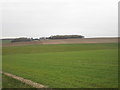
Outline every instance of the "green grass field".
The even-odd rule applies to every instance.
[[[114,43],[115,44],[110,43],[112,44],[73,44],[53,45],[35,45],[23,46],[7,47],[3,47],[3,71],[6,72],[20,76],[42,84],[53,88],[114,88],[118,87],[118,44]]]
[[[14,88],[12,87],[17,88],[32,88],[32,87],[21,82],[12,78],[8,77],[4,75],[2,75],[2,80],[3,78],[2,82],[3,80],[2,84],[2,88]]]
[[[4,44],[11,43],[11,40],[2,40],[3,45]]]

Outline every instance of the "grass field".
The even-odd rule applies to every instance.
[[[14,88],[12,87],[17,88],[32,88],[32,87],[21,82],[12,78],[8,77],[4,75],[2,75],[3,82],[2,83],[2,88]]]
[[[11,40],[2,40],[3,45],[4,44],[11,43]]]
[[[114,43],[115,44],[109,43],[111,44],[73,44],[53,45],[35,45],[23,46],[7,47],[3,47],[3,71],[6,72],[14,74],[31,80],[53,88],[113,88],[118,87],[118,44]]]

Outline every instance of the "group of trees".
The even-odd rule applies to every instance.
[[[37,40],[41,40],[52,39],[66,39],[79,38],[84,38],[84,36],[80,35],[54,35],[56,36],[45,37],[41,37],[38,39],[39,38],[32,39],[34,38],[27,38],[21,37],[23,38],[17,38],[10,41],[12,42],[25,42]]]
[[[17,38],[15,39],[14,39],[10,42],[23,42],[32,41],[34,39],[30,38]]]
[[[66,39],[79,38],[84,38],[84,36],[80,35],[54,35],[56,36],[51,36],[46,39]]]

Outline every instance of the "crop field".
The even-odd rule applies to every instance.
[[[42,84],[51,88],[117,88],[118,86],[118,44],[116,43],[103,43],[99,44],[95,43],[97,44],[72,44],[44,45],[32,45],[8,47],[3,47],[3,72],[7,72],[24,78],[29,79],[35,82]]]

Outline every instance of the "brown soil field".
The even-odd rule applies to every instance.
[[[63,39],[49,40],[33,41],[27,42],[19,42],[4,44],[2,44],[3,47],[10,46],[17,46],[30,45],[39,45],[52,44],[76,44],[89,43],[118,43],[118,38],[84,38],[80,39]]]

